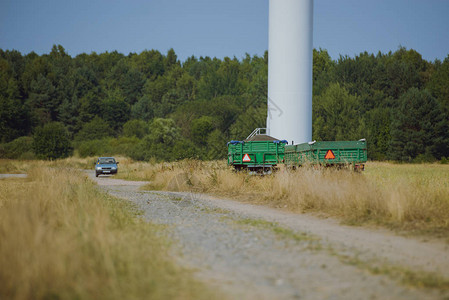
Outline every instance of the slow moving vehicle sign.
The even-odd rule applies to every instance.
[[[251,160],[251,159],[248,154],[245,154],[243,157],[242,161],[245,162],[250,162]]]
[[[329,160],[330,159],[335,159],[335,156],[333,152],[331,151],[333,150],[328,150],[324,158]]]

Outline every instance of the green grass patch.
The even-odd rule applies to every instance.
[[[317,241],[319,238],[301,232],[301,233],[292,230],[281,226],[277,223],[267,221],[259,219],[252,219],[246,218],[248,219],[237,219],[233,221],[236,223],[242,225],[251,226],[272,231],[274,233],[279,237],[294,240],[299,242],[306,241]]]
[[[375,275],[384,275],[405,285],[412,286],[417,288],[434,289],[441,291],[449,291],[449,279],[443,277],[439,274],[421,271],[415,271],[405,267],[395,265],[383,264],[373,261],[364,261],[355,256],[349,256],[340,254],[330,251],[331,254],[339,258],[340,261],[346,264],[354,266],[360,269],[366,270]]]
[[[204,207],[200,208],[201,211],[206,213],[217,214],[228,214],[232,213],[228,210],[222,208],[216,207]]]

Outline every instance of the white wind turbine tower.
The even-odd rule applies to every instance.
[[[268,53],[269,57],[268,66],[268,101],[267,134],[279,139],[286,139],[290,144],[293,140],[297,144],[311,141],[312,137],[312,82],[313,48],[312,42],[313,28],[313,0],[269,0],[269,42]]]

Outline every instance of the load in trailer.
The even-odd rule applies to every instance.
[[[265,128],[258,128],[243,141],[230,141],[228,144],[228,165],[232,165],[237,171],[246,170],[254,174],[271,174],[272,170],[276,167],[278,163],[282,163],[284,156],[284,146],[288,142],[284,140],[278,140],[265,134]]]
[[[249,171],[253,174],[269,174],[276,168],[278,164],[283,164],[290,168],[294,168],[306,165],[317,165],[329,167],[351,167],[356,171],[360,171],[364,170],[364,165],[367,160],[367,151],[366,140],[362,139],[358,141],[334,141],[312,142],[295,145],[288,145],[287,140],[281,140],[268,136],[265,128],[257,128],[248,138],[242,141],[232,141],[228,143],[228,164],[234,167],[236,171],[245,170]]]

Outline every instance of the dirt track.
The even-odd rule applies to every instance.
[[[105,177],[95,178],[92,171],[88,174],[102,188],[113,195],[133,201],[144,213],[144,218],[151,222],[171,225],[169,232],[176,245],[173,255],[181,263],[195,270],[199,278],[222,290],[233,298],[256,299],[445,299],[449,297],[448,289],[426,289],[402,283],[397,276],[403,274],[413,274],[436,273],[438,278],[449,278],[449,245],[440,241],[427,241],[397,236],[388,231],[342,226],[336,221],[319,219],[312,216],[292,214],[273,209],[202,195],[182,193],[139,191],[139,187],[146,182],[132,182]],[[278,224],[272,227],[271,222]]]

